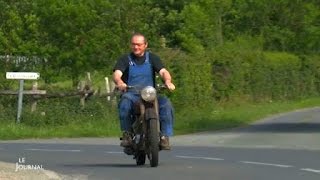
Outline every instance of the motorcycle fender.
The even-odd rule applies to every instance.
[[[150,108],[146,109],[145,115],[145,119],[148,120],[153,119],[157,119],[158,117],[154,109]]]

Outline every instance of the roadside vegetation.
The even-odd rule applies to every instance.
[[[116,137],[120,136],[119,125],[116,108],[109,105],[103,100],[98,100],[94,99],[89,101],[85,109],[77,111],[78,103],[78,99],[74,99],[74,105],[70,106],[70,104],[63,102],[50,102],[50,105],[41,105],[49,112],[46,114],[29,114],[27,107],[24,113],[20,124],[16,124],[15,111],[6,112],[5,118],[1,115],[0,130],[0,139],[4,140],[28,138],[51,138],[74,137]],[[207,104],[202,107],[196,107],[186,106],[183,108],[176,108],[175,117],[175,135],[199,132],[204,131],[212,131],[248,125],[256,120],[280,113],[292,111],[298,109],[319,106],[320,102],[320,98],[310,98],[291,101],[283,101],[256,103],[246,103],[248,102],[237,103]],[[64,103],[65,107],[60,106]]]
[[[102,1],[94,0],[66,1],[62,0],[50,1],[35,0],[7,1],[0,0],[0,6],[4,9],[0,13],[0,73],[0,90],[18,90],[18,81],[5,79],[5,72],[18,71],[40,72],[39,89],[55,93],[75,90],[88,71],[92,76],[92,86],[94,90],[104,89],[104,77],[111,77],[113,66],[119,56],[128,51],[129,38],[133,32],[142,32],[148,37],[150,50],[159,55],[172,74],[177,90],[173,93],[164,92],[173,102],[175,109],[175,133],[179,134],[236,127],[244,125],[272,114],[289,111],[296,109],[316,106],[320,104],[320,28],[319,24],[320,8],[318,1],[264,0],[253,2],[245,0],[175,0],[146,0],[128,1],[108,0]],[[31,96],[24,96],[23,112],[20,124],[16,124],[17,97],[0,95],[0,139],[67,137],[95,137],[116,136],[120,134],[116,103],[107,102],[105,97],[91,96],[86,102],[85,107],[80,106],[78,97],[54,98],[39,99],[36,112],[30,112]],[[25,89],[31,89],[31,80],[25,83]]]

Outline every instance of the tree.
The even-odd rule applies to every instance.
[[[0,13],[1,20],[0,25],[1,26],[0,33],[0,48],[1,56],[6,56],[6,61],[4,66],[5,70],[17,71],[22,70],[35,70],[36,66],[34,65],[40,62],[39,54],[41,54],[41,45],[39,42],[40,33],[39,28],[39,19],[34,13],[32,5],[29,1],[24,0],[20,1],[1,1],[0,6],[2,7],[2,11]]]
[[[112,11],[113,6],[107,1],[96,1],[92,0],[88,1],[71,1],[67,2],[60,0],[43,1],[39,0],[36,3],[37,16],[41,17],[41,29],[44,35],[43,38],[43,44],[45,44],[51,49],[47,49],[48,57],[48,63],[46,66],[47,72],[49,72],[48,77],[51,75],[56,76],[63,72],[70,75],[73,81],[76,86],[79,76],[86,71],[103,68],[110,63],[111,58],[119,49],[117,48],[118,40],[117,36],[112,33],[118,31],[118,29],[112,29],[114,22]]]
[[[223,17],[227,11],[230,6],[231,1],[227,0],[204,0],[200,1],[194,2],[186,5],[179,15],[181,22],[179,25],[179,30],[176,31],[177,38],[179,39],[182,47],[188,51],[193,52],[202,52],[206,49],[212,48],[223,43]]]
[[[270,50],[289,51],[298,53],[319,51],[317,43],[319,39],[318,29],[319,23],[319,5],[316,1],[286,0],[263,0],[259,1],[243,0],[234,0],[230,11],[226,16],[226,34],[228,38],[234,39],[239,35],[262,36],[265,42],[264,46],[266,50]]]

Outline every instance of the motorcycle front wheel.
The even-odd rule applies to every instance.
[[[148,137],[149,143],[149,153],[150,153],[148,157],[149,157],[151,167],[156,167],[158,166],[159,156],[159,139],[158,124],[157,119],[150,119],[149,122],[149,132]]]

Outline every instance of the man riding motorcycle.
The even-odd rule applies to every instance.
[[[118,89],[124,92],[121,96],[121,99],[119,103],[119,114],[121,130],[123,133],[122,141],[120,145],[124,147],[130,147],[132,144],[132,139],[130,131],[133,122],[132,116],[134,105],[139,100],[139,94],[133,92],[127,89],[128,86],[137,86],[141,87],[150,86],[155,86],[155,73],[158,73],[162,79],[167,89],[173,91],[175,87],[171,80],[171,76],[168,70],[166,70],[160,58],[156,55],[146,50],[148,46],[148,42],[144,35],[136,32],[131,38],[131,53],[122,56],[118,60],[113,70],[113,79]],[[158,96],[159,108],[160,126],[161,136],[160,143],[161,149],[170,150],[169,137],[173,135],[173,108],[171,102],[165,96]]]

